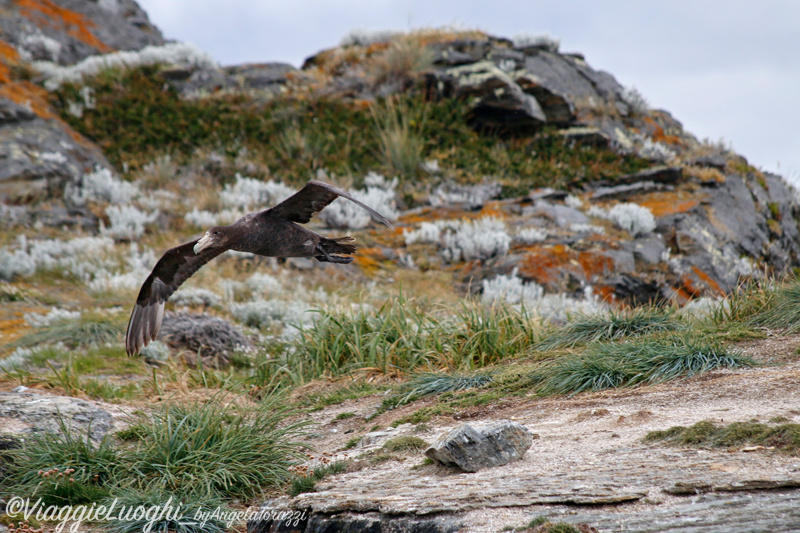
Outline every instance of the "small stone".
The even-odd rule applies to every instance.
[[[444,465],[454,465],[467,472],[476,472],[483,468],[498,466],[522,459],[525,452],[531,446],[533,439],[533,433],[525,427],[515,422],[503,420],[476,429],[469,424],[465,424],[451,431],[440,439],[431,447],[424,452],[426,456]]]

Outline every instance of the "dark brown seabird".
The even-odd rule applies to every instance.
[[[213,227],[201,238],[170,249],[162,256],[142,286],[128,324],[126,339],[126,350],[129,357],[138,354],[141,349],[155,339],[161,327],[166,302],[178,287],[209,261],[228,250],[233,250],[271,257],[315,257],[319,262],[350,263],[357,248],[352,244],[355,240],[352,236],[330,239],[297,224],[308,222],[314,214],[319,212],[340,196],[355,203],[366,210],[376,219],[389,227],[393,227],[384,217],[346,192],[326,183],[311,180],[298,192],[274,207],[246,215],[230,225]]]

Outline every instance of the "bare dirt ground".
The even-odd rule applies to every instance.
[[[800,336],[772,337],[739,345],[740,349],[766,365],[748,369],[719,371],[658,385],[554,398],[515,398],[448,416],[438,417],[427,423],[430,430],[416,434],[410,425],[400,431],[420,436],[431,442],[465,421],[472,423],[505,419],[517,421],[538,435],[522,461],[476,473],[459,473],[433,465],[422,466],[422,452],[411,452],[399,460],[389,460],[323,480],[314,493],[301,494],[292,504],[320,512],[375,511],[433,516],[437,513],[454,513],[465,526],[464,531],[497,532],[507,526],[520,526],[542,514],[570,522],[595,520],[601,531],[627,530],[632,519],[649,515],[667,517],[663,530],[649,522],[629,530],[656,531],[680,529],[673,520],[696,512],[720,523],[720,531],[755,531],[760,529],[737,528],[713,515],[721,516],[708,495],[723,494],[730,507],[746,508],[732,503],[740,494],[780,494],[779,498],[800,498],[800,457],[781,454],[765,449],[680,449],[642,442],[647,432],[708,420],[720,423],[755,420],[765,423],[777,417],[800,423],[800,358],[794,353],[800,345]],[[340,450],[347,441],[377,425],[386,428],[392,421],[425,405],[419,401],[365,423],[364,418],[374,411],[382,399],[374,396],[333,406],[312,414],[320,425],[312,442],[318,451],[344,456]],[[704,487],[705,496],[670,495],[675,486]],[[774,485],[785,486],[785,492],[749,490]],[[350,450],[349,458],[368,452],[369,448]],[[357,415],[345,420],[336,420],[337,415],[348,412]],[[772,512],[762,501],[759,508]],[[730,519],[747,522],[747,516]],[[772,530],[781,530],[782,525],[771,525]]]

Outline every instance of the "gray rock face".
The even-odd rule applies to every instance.
[[[79,144],[63,125],[53,120],[32,116],[18,111],[19,106],[8,101],[0,99],[0,109],[8,111],[0,113],[6,120],[0,122],[0,159],[3,163],[0,167],[0,203],[19,203],[51,198],[62,199],[65,185],[71,181],[77,181],[84,173],[92,171],[95,166],[111,167],[98,148],[86,142]],[[12,122],[11,117],[17,118]]]
[[[63,65],[73,64],[88,56],[118,50],[137,50],[149,45],[160,45],[166,42],[159,30],[151,24],[145,12],[132,0],[112,0],[100,2],[87,0],[59,0],[57,4],[10,2],[3,2],[3,14],[0,18],[0,33],[5,41],[19,51],[22,59],[27,61],[42,60],[56,62]]]
[[[286,520],[274,520],[269,518],[264,520],[252,520],[247,523],[247,533],[308,532],[323,532],[346,531],[350,533],[453,533],[463,528],[459,518],[449,516],[429,518],[410,515],[389,515],[381,513],[339,513],[331,516],[318,514],[309,514],[286,509],[287,516],[292,517]]]
[[[514,130],[537,129],[547,121],[547,117],[536,99],[523,91],[515,81],[503,70],[490,61],[483,61],[446,70],[446,74],[451,81],[455,95],[470,103],[473,124],[479,128],[501,128]]]
[[[466,472],[476,472],[481,469],[489,467],[500,466],[521,459],[533,442],[534,436],[532,432],[520,424],[509,421],[499,421],[476,429],[467,423],[451,431],[441,438],[430,448],[425,451],[426,456],[440,463],[450,466],[454,465]]]
[[[59,418],[68,426],[90,434],[93,440],[100,440],[112,427],[112,417],[110,413],[85,400],[69,397],[45,395],[27,392],[13,393],[0,393],[0,424],[5,432],[24,434],[45,431],[60,431]]]

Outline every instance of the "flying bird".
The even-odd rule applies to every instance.
[[[338,197],[343,197],[365,209],[377,220],[389,227],[393,227],[385,217],[344,191],[326,183],[311,180],[299,191],[274,207],[258,212],[247,214],[230,225],[213,227],[200,239],[182,244],[165,252],[143,284],[130,317],[126,335],[126,350],[129,357],[138,354],[141,349],[155,339],[161,327],[166,302],[178,287],[209,261],[228,250],[233,250],[271,257],[315,257],[318,261],[345,264],[352,262],[356,248],[353,237],[328,238],[299,225],[309,222],[313,215],[321,211]]]

